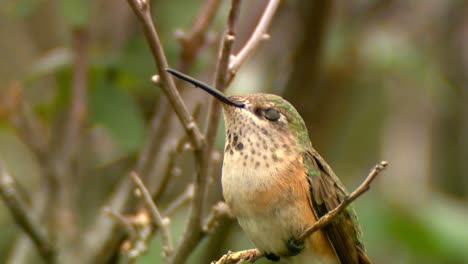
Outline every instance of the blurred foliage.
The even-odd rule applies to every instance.
[[[302,101],[293,101],[308,125],[313,143],[351,190],[363,179],[371,165],[381,159],[389,160],[390,169],[377,179],[371,191],[355,202],[370,256],[377,263],[468,263],[468,230],[465,223],[468,218],[468,180],[466,176],[468,147],[468,1],[370,1],[335,1],[329,14],[324,17],[325,30],[318,60],[320,67],[314,80],[301,80],[303,87],[292,87]],[[133,156],[145,143],[149,120],[160,97],[160,90],[148,81],[155,68],[141,29],[125,1],[40,0],[0,1],[0,95],[0,158],[28,192],[38,188],[38,161],[19,138],[7,116],[13,87],[19,85],[26,100],[45,127],[53,127],[56,118],[69,103],[73,71],[72,31],[79,29],[89,30],[90,39],[88,81],[88,113],[85,133],[89,134],[92,157],[111,163]],[[255,56],[242,69],[228,93],[261,91],[287,94],[288,77],[295,62],[293,52],[307,26],[302,29],[296,15],[299,1],[285,1],[272,26],[270,40],[262,44]],[[188,29],[202,1],[153,1],[153,15],[171,65],[176,65],[180,48],[173,34],[177,28]],[[234,221],[223,225],[219,232],[204,240],[191,257],[189,263],[207,262],[230,250],[239,250],[252,247]],[[237,49],[251,32],[266,1],[244,1]],[[0,202],[0,263],[4,261],[17,230],[4,206]],[[208,45],[194,66],[201,75],[212,77],[217,45]],[[117,179],[99,171],[104,165],[89,158],[87,168],[102,177],[101,185],[80,189],[79,197],[114,186],[108,183]],[[161,242],[156,236],[147,255],[137,263],[160,263]],[[229,1],[224,1],[210,32],[212,38],[222,31]],[[174,237],[179,238],[186,219],[186,211],[181,210],[171,220]],[[162,199],[162,207],[182,186],[166,190],[168,198]],[[184,170],[182,182],[187,182],[192,173]],[[191,159],[179,159],[179,163],[190,163]]]

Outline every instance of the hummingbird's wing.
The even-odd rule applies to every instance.
[[[311,147],[311,151],[307,151],[304,156],[304,163],[308,171],[308,179],[310,184],[311,196],[311,205],[318,219],[338,206],[348,194],[345,188],[329,166],[319,154]],[[371,263],[365,253],[364,245],[360,242],[361,230],[354,210],[350,205],[345,210],[323,229],[342,264],[352,264]]]

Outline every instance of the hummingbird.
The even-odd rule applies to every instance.
[[[312,146],[305,123],[293,105],[278,95],[262,93],[226,96],[218,90],[191,77],[171,69],[166,69],[169,73],[190,83],[212,95],[222,103],[226,136],[221,181],[224,198],[241,227],[251,242],[271,261],[285,260],[297,263],[332,263],[355,264],[371,263],[365,251],[364,245],[361,240],[362,232],[357,220],[357,215],[352,207],[348,207],[330,223],[304,240],[299,240],[300,235],[321,217],[338,206],[348,194],[344,186],[327,163]]]

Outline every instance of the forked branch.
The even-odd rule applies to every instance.
[[[280,0],[270,0],[262,16],[253,33],[248,40],[242,49],[239,51],[237,55],[232,56],[229,65],[229,70],[232,75],[235,75],[241,66],[259,45],[261,41],[265,40],[268,36],[267,31],[269,26],[280,3]]]
[[[156,227],[160,230],[163,244],[163,252],[166,259],[171,255],[173,250],[171,234],[168,226],[169,220],[165,218],[163,218],[159,210],[154,202],[150,193],[145,186],[142,181],[135,172],[131,172],[131,177],[136,186],[140,193],[146,206],[150,213],[153,222]]]
[[[0,161],[0,195],[14,218],[16,223],[31,239],[37,248],[43,259],[47,262],[53,262],[55,251],[49,236],[41,226],[38,220],[33,217],[25,202],[25,200],[20,194],[13,178],[8,173]]]
[[[157,32],[151,17],[149,0],[128,0],[129,4],[140,21],[144,29],[144,33],[152,53],[155,62],[158,69],[158,73],[161,81],[162,87],[177,116],[181,122],[195,149],[201,149],[204,142],[203,136],[194,119],[188,110],[181,96],[176,88],[174,81],[170,75],[164,70],[169,68],[167,60],[165,56],[164,51]]]

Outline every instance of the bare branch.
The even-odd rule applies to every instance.
[[[330,211],[325,215],[320,218],[316,223],[305,231],[298,239],[299,242],[304,240],[315,232],[323,228],[328,224],[342,211],[351,203],[367,191],[370,187],[370,185],[377,175],[385,169],[388,165],[387,161],[382,161],[374,167],[368,175],[362,184],[334,209]],[[222,257],[217,261],[212,262],[212,264],[229,264],[238,263],[241,261],[245,261],[254,262],[264,256],[258,249],[250,249],[246,250],[237,252],[229,252]]]
[[[39,160],[43,160],[46,147],[46,137],[40,122],[35,114],[32,110],[32,108],[28,101],[24,98],[22,85],[18,82],[13,82],[6,90],[5,94],[1,94],[2,99],[0,99],[0,119],[4,115],[9,119],[13,127],[17,130],[19,135],[22,139],[29,147]]]
[[[175,168],[176,150],[177,144],[170,144],[168,148],[167,154],[169,156],[165,170],[162,175],[162,177],[159,183],[155,189],[156,190],[151,190],[151,188],[150,188],[152,195],[154,201],[158,200],[161,195],[166,188],[167,185],[170,179],[174,174]],[[149,184],[149,182],[146,183]]]
[[[163,250],[165,258],[169,257],[172,253],[173,249],[171,236],[170,231],[168,227],[169,220],[167,218],[163,218],[156,205],[153,201],[150,192],[146,188],[141,180],[135,172],[131,172],[131,177],[141,194],[144,202],[151,215],[153,221],[156,227],[160,230],[163,244]]]
[[[213,20],[218,9],[220,5],[221,0],[206,0],[203,5],[198,12],[191,27],[187,33],[185,33],[180,30],[176,32],[177,35],[180,40],[182,47],[181,53],[180,57],[182,70],[185,71],[186,69],[185,67],[192,62],[195,58],[197,53],[204,44],[206,32],[208,27]]]
[[[224,217],[228,217],[233,218],[234,216],[231,211],[229,207],[226,203],[221,201],[214,205],[210,215],[207,218],[204,225],[203,230],[206,233],[211,233],[218,223],[220,219]]]
[[[124,216],[119,213],[114,211],[110,208],[106,207],[103,211],[104,213],[115,220],[119,225],[123,227],[132,241],[137,237],[137,232],[131,222]]]
[[[304,240],[315,232],[321,229],[331,222],[333,219],[351,203],[363,194],[369,189],[372,182],[380,172],[384,170],[388,166],[388,162],[382,161],[374,167],[369,174],[363,183],[344,200],[340,204],[340,205],[323,216],[312,226],[305,231],[298,239],[300,241]]]
[[[207,140],[202,153],[198,156],[196,180],[194,185],[195,191],[195,195],[191,205],[191,211],[188,224],[187,225],[183,237],[180,242],[170,263],[183,263],[204,236],[201,218],[204,204],[206,190],[208,186],[208,177],[212,164],[211,159],[219,116],[218,103],[212,99],[207,120],[207,126],[205,135]],[[220,50],[215,78],[215,86],[219,89],[223,90],[227,84],[227,78],[229,57],[231,53],[235,32],[235,25],[239,14],[241,1],[239,0],[232,0],[231,7],[228,17],[226,28]]]
[[[149,240],[153,233],[151,232],[152,228],[152,223],[150,217],[146,212],[142,212],[135,215],[127,216],[121,215],[120,213],[116,212],[109,208],[104,208],[104,213],[111,217],[121,226],[125,229],[128,235],[128,239],[122,242],[121,249],[129,259],[129,262],[133,263],[136,259],[147,251]]]
[[[126,253],[129,258],[131,263],[136,263],[136,259],[144,254],[148,249],[148,245],[150,244],[150,240],[153,236],[154,232],[154,226],[147,211],[142,211],[134,215],[126,217],[132,225],[136,232],[136,237],[130,241],[126,241],[127,243],[122,244],[122,248]]]
[[[10,212],[19,226],[31,239],[38,249],[43,259],[49,262],[53,262],[55,255],[55,250],[47,234],[43,229],[40,224],[31,214],[25,203],[24,199],[17,190],[15,181],[8,173],[0,161],[0,194]]]
[[[231,5],[231,9],[228,17],[227,22],[226,28],[221,45],[221,48],[218,57],[214,85],[218,90],[224,91],[229,82],[228,83],[228,79],[232,79],[229,75],[229,61],[232,54],[232,50],[236,32],[235,31],[235,25],[238,19],[240,8],[241,0],[233,0]],[[217,102],[213,97],[211,102]],[[214,112],[219,112],[218,110]]]
[[[219,260],[211,262],[211,264],[235,264],[245,262],[254,262],[264,256],[258,249],[247,249],[249,250],[245,250],[236,252],[229,252],[221,257]]]
[[[279,5],[280,0],[270,0],[262,16],[253,33],[247,42],[237,55],[233,56],[229,64],[229,70],[232,75],[235,75],[240,67],[247,59],[264,39],[268,37],[267,30]]]
[[[175,211],[186,203],[192,200],[194,196],[194,186],[193,184],[189,184],[184,192],[180,195],[170,204],[169,205],[163,213],[164,216],[166,217],[170,215],[175,212]]]
[[[62,156],[62,159],[68,162],[74,153],[74,149],[76,146],[77,140],[87,115],[87,80],[88,60],[87,53],[89,41],[88,32],[84,29],[77,29],[73,32],[74,42],[74,71],[73,73],[71,103],[68,115],[62,135],[62,144],[61,151],[57,155]]]
[[[163,90],[177,115],[190,139],[191,143],[193,144],[195,149],[201,149],[204,143],[204,138],[194,120],[183,101],[175,85],[173,78],[164,70],[169,68],[162,46],[151,16],[149,0],[128,0],[129,5],[131,6],[134,12],[139,19],[143,27],[146,38],[158,69],[158,74],[160,78]]]

